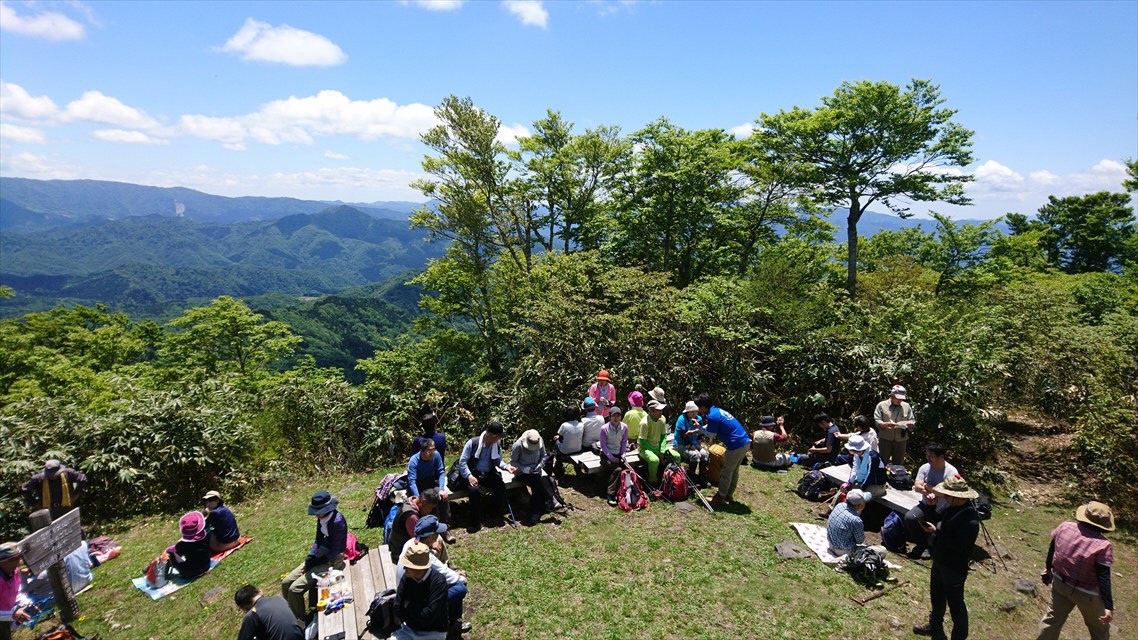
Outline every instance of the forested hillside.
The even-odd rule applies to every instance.
[[[18,456],[1,470],[4,509],[17,512],[14,488],[52,454],[86,470],[92,481],[90,512],[99,517],[193,505],[200,486],[221,486],[234,496],[301,469],[365,469],[402,456],[415,432],[414,413],[424,405],[437,411],[452,438],[475,433],[491,418],[503,421],[512,435],[531,427],[551,436],[566,405],[579,402],[599,367],[610,370],[619,393],[662,386],[674,403],[706,390],[751,426],[762,414],[785,414],[795,448],[815,439],[811,415],[826,410],[845,427],[855,414],[870,412],[893,384],[904,384],[919,418],[910,453],[932,440],[945,442],[955,463],[986,488],[1010,493],[1015,473],[1006,459],[1013,416],[1051,429],[1077,499],[1104,496],[1126,520],[1138,515],[1131,483],[1138,469],[1138,237],[1127,191],[1052,199],[1044,208],[998,222],[966,223],[936,215],[934,228],[889,230],[867,237],[857,232],[866,208],[879,205],[906,215],[906,202],[964,202],[972,133],[958,124],[934,85],[916,80],[905,87],[866,82],[842,84],[821,106],[762,115],[752,137],[737,141],[720,130],[685,130],[663,118],[627,135],[607,126],[580,132],[551,110],[513,153],[498,141],[500,122],[467,99],[447,98],[435,111],[440,124],[424,134],[426,179],[415,185],[437,205],[416,210],[410,221],[442,251],[413,281],[424,293],[413,327],[367,356],[380,333],[356,325],[375,309],[351,299],[324,298],[308,307],[255,313],[243,302],[223,295],[162,325],[98,308],[70,306],[0,321],[0,443]],[[282,267],[295,260],[337,268],[344,279],[378,280],[359,263],[379,247],[378,222],[343,211],[238,226],[231,230],[189,223],[172,238],[218,235],[193,256],[193,268]],[[323,344],[363,343],[339,369],[296,356],[300,339],[289,326],[320,319]],[[839,243],[824,212],[842,206],[850,233]],[[116,254],[70,245],[85,261],[114,261]],[[24,264],[43,264],[47,259],[27,244],[16,248]],[[1129,192],[1138,188],[1138,164],[1130,163]],[[344,368],[363,378],[358,386],[344,382]],[[393,289],[391,303],[406,302],[407,290]]]

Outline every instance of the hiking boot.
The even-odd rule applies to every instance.
[[[914,625],[912,629],[913,633],[917,635],[931,637],[935,640],[949,640],[942,628],[933,628],[931,624],[926,623],[922,625]]]
[[[475,521],[468,525],[467,530],[468,534],[474,534],[481,530],[483,524],[479,521]]]
[[[446,544],[451,545],[456,544],[457,540],[453,534],[449,530],[443,535],[443,539]]]
[[[610,496],[607,498],[607,502],[610,507],[614,507],[618,506],[618,502],[615,496]]]
[[[906,552],[906,556],[911,559],[919,559],[923,556],[928,553],[927,547],[919,545],[915,545],[914,547]]]
[[[720,495],[716,494],[710,501],[710,504],[714,506],[720,506],[728,504],[728,501]]]

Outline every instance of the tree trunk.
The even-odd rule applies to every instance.
[[[851,198],[847,223],[847,240],[848,250],[847,283],[846,287],[851,299],[856,297],[857,266],[858,254],[858,241],[857,224],[862,213],[859,200],[855,198]]]

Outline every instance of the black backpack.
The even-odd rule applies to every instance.
[[[887,483],[898,490],[912,490],[914,487],[914,480],[903,465],[889,465],[886,467]]]
[[[990,498],[984,494],[979,494],[979,496],[973,500],[973,504],[979,515],[981,520],[989,520],[992,516],[992,508]]]
[[[858,581],[867,584],[874,584],[889,577],[889,570],[882,557],[874,550],[867,546],[859,546],[850,553],[844,563],[842,567]]]
[[[831,498],[836,494],[837,488],[831,488],[827,478],[821,471],[813,470],[808,472],[800,479],[795,492],[798,496],[811,501],[820,502]]]
[[[394,608],[396,593],[396,589],[388,589],[375,595],[366,613],[367,617],[366,628],[377,638],[387,638],[400,626],[400,622],[395,615]]]

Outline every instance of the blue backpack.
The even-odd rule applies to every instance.
[[[907,541],[902,519],[897,512],[891,511],[887,516],[880,531],[880,536],[883,544],[888,550],[899,553],[904,552],[906,548]]]
[[[384,521],[383,532],[383,543],[388,544],[390,540],[391,532],[394,522],[402,505],[397,503],[391,507]]]

